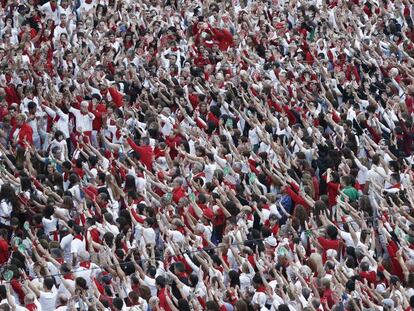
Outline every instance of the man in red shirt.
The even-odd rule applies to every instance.
[[[128,142],[132,149],[137,152],[140,156],[140,162],[145,165],[148,170],[152,172],[152,163],[154,158],[154,154],[153,149],[150,145],[150,141],[148,137],[143,137],[142,140],[142,146],[137,145],[129,136],[128,138]]]
[[[166,287],[166,279],[162,276],[158,276],[156,279],[156,286],[158,291],[157,296],[159,300],[159,304],[160,308],[165,310],[166,311],[171,311],[171,309],[168,303],[166,298],[168,294],[168,293],[165,287]]]
[[[8,244],[9,246],[7,239],[8,233],[6,229],[0,229],[0,265],[1,265],[5,264],[8,260],[10,254],[9,253],[9,249]]]
[[[335,226],[331,225],[329,225],[326,230],[326,232],[327,238],[322,237],[318,237],[317,241],[322,248],[323,249],[322,260],[323,258],[323,263],[325,263],[327,259],[327,250],[331,249],[335,250],[339,253],[341,246],[341,241],[337,239],[338,234],[338,230]]]
[[[19,114],[16,118],[16,124],[11,131],[10,136],[11,141],[17,142],[17,146],[24,147],[28,142],[28,144],[33,145],[33,130],[30,126],[30,125],[26,123],[26,116],[23,114]]]

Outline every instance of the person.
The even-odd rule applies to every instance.
[[[33,292],[33,293],[38,299],[42,310],[50,311],[55,310],[55,308],[57,297],[57,291],[55,287],[53,278],[49,277],[46,277],[43,282],[42,290],[40,290],[31,283],[26,280],[24,285],[27,293]]]
[[[16,116],[16,124],[12,129],[10,133],[10,138],[13,143],[14,146],[18,147],[25,148],[26,145],[33,145],[33,130],[31,126],[27,123],[26,122],[26,116],[22,113]]]
[[[8,233],[6,229],[5,228],[1,228],[0,231],[0,265],[1,265],[5,264],[8,260],[10,255],[9,250],[8,237]]]

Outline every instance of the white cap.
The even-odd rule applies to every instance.
[[[268,237],[263,241],[267,244],[272,247],[276,247],[277,243],[277,241],[273,235],[272,235]]]

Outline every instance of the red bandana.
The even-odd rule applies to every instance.
[[[74,235],[74,239],[78,239],[82,241],[84,240],[83,236],[79,234],[75,234],[77,235]]]

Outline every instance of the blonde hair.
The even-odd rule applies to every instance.
[[[26,121],[26,115],[22,113],[19,113],[16,117],[16,119],[21,120],[24,122]]]

